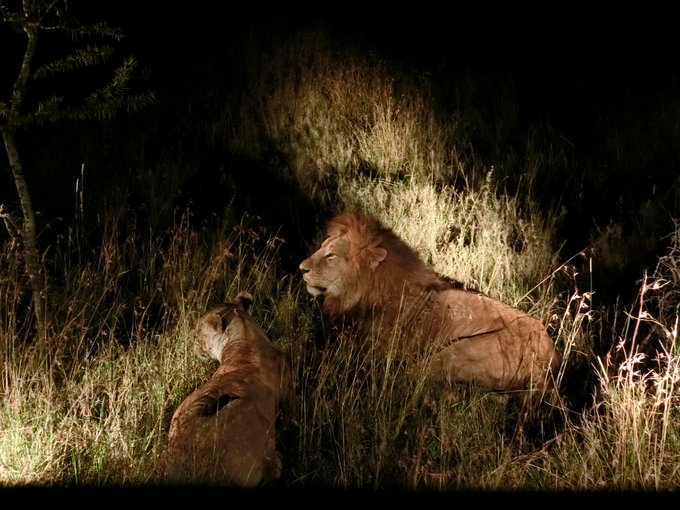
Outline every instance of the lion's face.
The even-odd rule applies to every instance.
[[[315,296],[326,296],[339,297],[346,296],[354,287],[363,276],[377,268],[380,263],[384,261],[388,253],[383,247],[368,245],[362,246],[352,242],[347,233],[328,237],[322,244],[319,250],[303,261],[299,266],[303,274],[309,293]]]
[[[386,260],[388,252],[375,239],[358,236],[349,229],[332,229],[318,250],[299,265],[309,293],[314,296],[322,298],[325,311],[334,314],[349,310],[356,305],[366,292],[366,288],[370,288],[377,269]]]
[[[339,236],[334,236],[326,239],[322,244],[319,250],[303,261],[300,265],[304,280],[307,285],[308,292],[314,296],[328,296],[339,297],[345,294],[349,282],[356,271],[351,255],[351,248],[349,240]]]

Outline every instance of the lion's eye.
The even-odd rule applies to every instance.
[[[332,253],[328,253],[325,257],[327,260],[331,260],[337,257],[336,256],[336,255]]]

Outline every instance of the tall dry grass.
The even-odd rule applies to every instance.
[[[253,157],[271,157],[273,152],[283,163],[279,171],[286,172],[304,190],[313,196],[324,192],[322,184],[327,178],[352,177],[361,173],[384,177],[426,177],[437,182],[449,181],[459,175],[461,164],[457,144],[462,142],[455,119],[438,115],[432,103],[434,99],[421,79],[378,58],[359,58],[335,46],[324,31],[303,31],[283,43],[253,47],[249,60],[248,89],[239,105],[235,132],[212,132],[213,141]]]
[[[563,358],[558,377],[563,391],[546,403],[545,411],[528,421],[500,394],[462,385],[446,391],[426,385],[423,373],[373,349],[370,340],[326,329],[316,304],[307,294],[298,276],[280,270],[277,237],[248,216],[242,217],[231,207],[221,224],[200,228],[183,216],[168,230],[137,229],[122,206],[99,211],[103,224],[98,242],[91,244],[75,233],[59,241],[46,255],[52,317],[50,342],[33,342],[18,244],[11,238],[0,250],[0,339],[3,399],[0,403],[0,485],[154,485],[172,411],[187,394],[210,375],[215,366],[199,362],[192,350],[193,325],[208,305],[244,290],[256,297],[253,315],[292,364],[296,397],[282,412],[279,442],[285,460],[280,486],[428,490],[473,489],[670,489],[680,484],[680,425],[678,417],[678,229],[671,250],[642,284],[639,302],[616,309],[621,321],[604,322],[602,310],[592,308],[593,286],[584,287],[572,258],[565,261],[554,232],[561,216],[537,207],[535,179],[544,169],[536,156],[512,192],[479,160],[458,150],[470,141],[457,120],[437,112],[425,81],[383,62],[338,51],[322,33],[303,33],[270,53],[252,52],[246,93],[211,126],[204,128],[208,142],[273,167],[310,196],[322,197],[328,212],[349,207],[370,212],[408,241],[436,270],[528,311],[546,323]],[[583,402],[572,396],[583,372],[594,382]],[[594,348],[605,336],[615,348],[608,353]],[[154,204],[150,195],[147,208],[160,210],[168,204]],[[466,127],[475,121],[468,109]]]
[[[184,221],[158,236],[142,237],[135,231],[120,234],[117,222],[105,225],[101,246],[92,247],[87,257],[78,254],[82,249],[75,238],[64,239],[52,255],[50,298],[53,304],[52,335],[48,343],[35,343],[27,333],[31,325],[15,318],[22,314],[20,254],[12,242],[4,247],[1,281],[3,317],[7,317],[0,332],[3,364],[0,448],[0,476],[4,485],[145,483],[155,475],[155,461],[174,408],[211,371],[194,356],[192,340],[196,319],[211,303],[223,300],[242,288],[261,296],[273,293],[277,243],[245,220],[225,231],[202,236]]]
[[[587,350],[598,311],[590,310],[587,292],[572,292],[564,304],[553,300],[554,336],[564,357],[562,371],[581,354],[594,366],[598,384],[596,405],[578,409],[557,397],[542,423],[525,423],[503,397],[479,388],[460,386],[447,393],[427,385],[423,374],[373,349],[370,341],[327,331],[315,332],[321,321],[316,307],[296,278],[276,273],[276,246],[258,230],[239,224],[211,242],[181,223],[162,240],[145,245],[125,235],[115,249],[110,241],[94,250],[99,256],[94,262],[65,265],[64,282],[81,282],[65,285],[59,294],[65,305],[52,324],[54,335],[49,345],[33,345],[16,322],[3,322],[3,397],[0,409],[0,471],[3,485],[124,484],[137,485],[157,482],[156,463],[163,450],[171,412],[187,394],[215,369],[198,361],[191,348],[194,322],[207,305],[244,288],[259,297],[253,313],[276,344],[283,350],[293,367],[296,395],[281,417],[280,446],[285,458],[282,486],[307,487],[418,489],[668,489],[678,484],[678,405],[677,312],[671,304],[656,318],[645,308],[617,331],[619,351],[600,358]],[[8,317],[21,315],[15,259],[10,245],[5,253],[0,293]],[[666,346],[655,362],[643,366],[636,320],[653,320],[652,338]],[[677,291],[677,283],[657,271],[646,283],[640,303],[651,302],[654,293],[665,304]],[[127,284],[117,284],[133,261],[142,262],[140,294],[130,301]],[[158,322],[143,319],[158,290],[167,296]],[[677,267],[677,251],[673,251],[657,268]],[[137,303],[128,319],[125,314],[129,302]],[[54,278],[51,296],[58,295]]]

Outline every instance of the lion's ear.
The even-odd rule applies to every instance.
[[[362,257],[367,261],[370,268],[374,269],[382,262],[386,259],[388,251],[383,247],[377,246],[372,247],[367,247],[362,250]]]

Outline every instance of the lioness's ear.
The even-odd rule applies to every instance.
[[[367,261],[370,268],[374,269],[382,262],[386,259],[388,253],[386,249],[379,246],[374,246],[362,249],[362,257]]]
[[[237,294],[236,299],[244,311],[247,311],[250,306],[253,302],[253,298],[251,294],[245,291],[244,291]]]
[[[211,328],[215,331],[220,333],[224,332],[224,328],[222,322],[222,316],[218,313],[213,312],[208,314],[201,320],[205,323]]]

